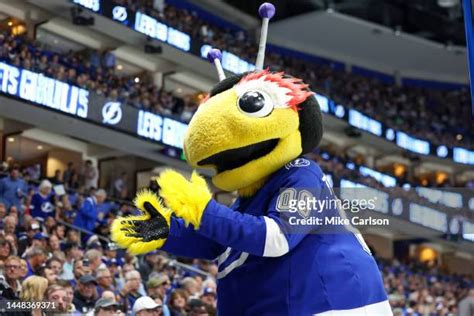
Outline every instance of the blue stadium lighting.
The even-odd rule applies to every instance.
[[[386,187],[395,187],[397,183],[397,179],[393,177],[374,170],[367,167],[361,166],[358,171],[362,173],[361,174],[365,176],[369,176],[374,178],[381,183]]]
[[[345,108],[341,105],[337,105],[335,111],[335,116],[339,118],[343,118],[345,114]]]
[[[410,151],[421,154],[428,155],[430,152],[430,143],[426,141],[418,139],[414,137],[408,135],[408,134],[398,131],[396,134],[396,144],[401,147]]]
[[[458,147],[454,147],[453,150],[453,160],[456,162],[466,164],[474,164],[474,151],[473,151]]]
[[[364,130],[378,136],[382,136],[382,124],[379,122],[355,110],[349,110],[349,118],[348,120],[349,124],[362,130]]]
[[[468,202],[468,206],[471,211],[474,211],[474,197],[472,198],[470,198]]]
[[[236,74],[239,74],[244,72],[251,71],[255,69],[255,65],[252,64],[227,51],[222,51],[222,67],[226,70]],[[202,58],[207,59],[208,54],[212,48],[210,45],[206,44],[201,46],[200,52]]]
[[[187,128],[187,124],[146,111],[140,110],[138,115],[137,130],[137,135],[174,147],[182,149],[184,136],[185,132]]]
[[[395,131],[393,129],[389,128],[388,128],[385,133],[385,136],[387,140],[392,141],[395,139]]]
[[[456,218],[452,218],[449,225],[449,230],[451,234],[458,234],[460,231],[460,223],[458,219]]]
[[[160,41],[165,42],[180,49],[184,51],[189,51],[191,47],[191,39],[189,35],[168,26],[160,22],[154,18],[145,14],[140,12],[136,12],[134,30],[144,34],[152,38]]]
[[[402,215],[403,211],[403,202],[401,198],[398,198],[393,200],[391,205],[392,211],[393,214],[397,216],[398,216]]]
[[[474,242],[474,224],[470,222],[466,221],[463,221],[463,238]]]
[[[426,198],[429,201],[435,204],[442,204],[449,207],[456,208],[460,208],[463,206],[462,195],[459,193],[441,190],[429,188],[422,187],[418,187],[416,190],[419,196]]]
[[[83,118],[87,118],[88,114],[89,96],[89,91],[45,76],[42,74],[23,69],[0,62],[0,91],[6,94],[60,111],[65,113]]]
[[[409,218],[411,222],[445,233],[447,233],[448,229],[448,221],[447,214],[441,212],[431,208],[421,205],[414,203],[409,203]]]
[[[99,12],[101,7],[100,0],[73,0],[73,3],[80,5],[86,8],[95,12]]]
[[[328,113],[329,111],[329,107],[328,102],[329,104],[329,99],[326,97],[317,93],[315,93],[315,96],[317,100],[322,112]]]
[[[440,147],[439,145],[436,151],[438,157],[442,158],[446,158],[448,154],[448,148],[446,146],[442,145]]]

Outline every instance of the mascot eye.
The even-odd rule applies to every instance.
[[[247,91],[239,97],[238,102],[238,106],[241,111],[245,114],[252,117],[263,117],[268,115],[272,112],[273,108],[273,103],[270,97],[264,93],[259,91]]]

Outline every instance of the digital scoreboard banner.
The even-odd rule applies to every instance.
[[[0,63],[0,92],[27,101],[65,113],[82,118],[87,118],[89,109],[89,91],[46,76],[42,74],[23,69],[1,62]]]
[[[30,104],[63,113],[105,127],[110,128],[181,150],[185,131],[187,127],[186,123],[181,122],[177,119],[156,114],[135,108],[90,92],[86,90],[46,76],[41,74],[0,62],[0,93],[25,101]]]
[[[441,209],[432,202],[434,200],[425,200],[416,198],[416,189],[404,190],[400,188],[388,190],[380,190],[346,179],[341,179],[340,182],[335,184],[337,194],[340,199],[357,200],[368,200],[373,199],[375,207],[370,210],[379,214],[383,217],[389,216],[401,219],[414,224],[419,225],[430,230],[425,237],[442,236],[458,236],[465,240],[474,242],[474,222],[467,217],[469,217],[467,213],[472,212],[468,204],[474,201],[474,191],[471,189],[460,189],[455,193],[438,189],[440,195],[444,194],[448,196],[459,195],[456,199],[460,199],[465,201],[464,207],[458,207],[452,208],[450,212]],[[429,190],[435,190],[433,189],[422,188]]]

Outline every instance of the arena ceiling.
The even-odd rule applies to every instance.
[[[274,20],[279,20],[314,11],[327,10],[332,10],[389,27],[399,31],[408,33],[448,45],[460,45],[465,46],[465,39],[461,0],[341,0],[272,0],[278,9]],[[262,0],[223,0],[227,3],[253,16]]]

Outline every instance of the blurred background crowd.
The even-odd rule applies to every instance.
[[[327,96],[339,104],[358,110],[396,130],[400,130],[429,141],[435,144],[449,144],[455,146],[472,147],[473,132],[470,111],[470,99],[468,87],[448,90],[431,89],[385,82],[379,78],[359,75],[339,68],[330,63],[320,63],[275,52],[270,45],[265,64],[271,69],[279,70],[303,79],[314,91]],[[177,96],[157,88],[149,74],[145,73],[139,76],[122,76],[117,71],[116,58],[110,50],[99,51],[88,49],[80,52],[60,53],[54,52],[54,47],[45,47],[23,35],[15,37],[3,33],[0,37],[0,59],[20,67],[44,73],[52,77],[96,92],[100,95],[157,113],[173,116],[188,122],[198,106],[199,100],[191,96]],[[254,36],[242,30],[224,29],[204,20],[195,12],[170,6],[161,1],[134,1],[116,0],[117,4],[125,5],[134,10],[140,10],[161,21],[217,48],[231,52],[240,57],[250,61],[256,56],[256,46]]]
[[[118,315],[118,312],[139,315],[216,315],[216,285],[217,265],[212,262],[171,257],[166,253],[155,251],[143,256],[132,256],[120,249],[108,239],[110,223],[118,216],[125,216],[135,212],[129,201],[122,199],[128,195],[120,190],[120,178],[117,187],[107,191],[93,186],[97,171],[89,160],[76,171],[73,167],[48,179],[34,175],[30,169],[12,165],[0,181],[0,285],[2,299],[19,299],[23,301],[49,301],[58,303],[56,312],[71,314],[91,314],[101,311],[101,315]],[[460,303],[474,299],[473,281],[461,275],[445,274],[436,263],[423,264],[406,258],[391,261],[378,260],[390,301],[396,315],[456,315]],[[335,180],[339,173],[337,166],[327,170],[327,162],[319,161],[323,168],[332,173]],[[42,315],[38,309],[33,315]],[[366,181],[376,183],[367,176]],[[141,307],[145,312],[139,313]]]

